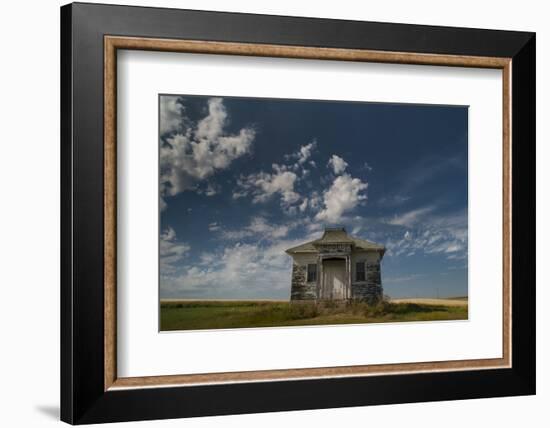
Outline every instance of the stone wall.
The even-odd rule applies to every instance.
[[[306,283],[307,270],[307,266],[295,264],[294,263],[292,268],[291,289],[291,300],[315,300],[317,297],[317,287],[315,282],[311,283]]]
[[[352,299],[363,300],[373,303],[377,301],[383,297],[383,290],[381,281],[380,264],[379,262],[371,263],[367,262],[366,265],[366,281],[352,283]]]

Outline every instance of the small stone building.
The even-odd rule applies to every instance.
[[[371,301],[381,298],[383,294],[382,287],[380,264],[385,252],[385,246],[361,239],[349,236],[344,228],[325,228],[322,238],[285,250],[293,259],[291,286],[291,301],[312,300],[347,300],[351,299]]]

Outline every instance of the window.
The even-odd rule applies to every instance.
[[[317,277],[317,265],[315,264],[308,264],[307,267],[307,282],[315,282]]]
[[[365,281],[365,262],[359,262],[357,263],[356,264],[356,281]]]

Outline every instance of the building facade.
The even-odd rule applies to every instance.
[[[385,252],[385,246],[365,240],[349,236],[344,228],[326,228],[321,238],[286,250],[293,260],[291,282],[291,301],[317,300],[364,300],[370,302],[380,299],[383,295],[380,264]]]

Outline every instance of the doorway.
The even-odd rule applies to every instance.
[[[346,298],[346,264],[344,259],[330,259],[323,261],[323,275],[321,287],[321,299],[332,300],[341,300]]]

